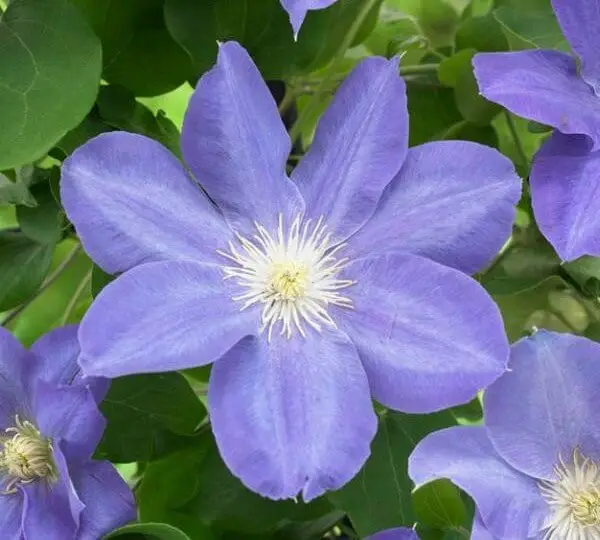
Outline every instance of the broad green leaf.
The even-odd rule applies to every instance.
[[[480,52],[489,52],[504,51],[509,47],[501,25],[493,15],[489,12],[486,16],[468,18],[462,22],[457,31],[456,38],[456,43],[457,49],[474,49]]]
[[[180,530],[170,525],[162,523],[137,523],[122,527],[105,536],[105,540],[197,540],[210,540],[210,537],[195,537],[192,539]]]
[[[569,50],[569,47],[561,31],[552,9],[551,0],[545,0],[501,0],[497,2],[498,8],[493,12],[496,18],[503,27],[512,49],[535,48]]]
[[[433,48],[453,47],[455,36],[460,20],[459,12],[451,3],[445,0],[422,0],[418,16],[419,21],[426,37],[427,37]]]
[[[41,184],[37,184],[31,188],[31,193],[38,203],[36,207],[19,206],[16,213],[19,225],[23,233],[36,242],[43,244],[57,244],[62,238],[65,226],[65,215],[60,205],[56,199],[51,189],[48,178],[48,182]],[[53,173],[58,176],[58,169],[53,169]]]
[[[42,283],[50,267],[54,244],[38,244],[20,232],[6,231],[0,231],[0,311],[4,311],[14,307],[28,300],[38,289]]]
[[[430,432],[456,424],[456,420],[449,411],[445,411],[428,415],[409,415],[387,411],[380,420],[379,429],[371,447],[371,455],[363,468],[354,479],[340,490],[329,495],[330,500],[339,508],[347,512],[356,530],[362,538],[378,531],[399,526],[412,526],[415,520],[411,494],[413,485],[407,474],[408,457],[418,442]]]
[[[415,18],[408,16],[401,12],[393,11],[389,9],[383,9],[376,26],[365,42],[365,45],[372,54],[390,58],[397,54],[401,54],[400,65],[418,65],[426,53],[426,40]]]
[[[28,183],[17,179],[15,182],[0,172],[0,205],[10,204],[23,205],[30,207],[36,206],[37,202],[30,191]]]
[[[413,505],[416,516],[420,524],[429,527],[443,529],[455,527],[461,527],[467,519],[467,512],[461,496],[460,490],[448,480],[444,479],[440,479],[421,486],[413,493]]]
[[[85,15],[102,42],[103,56],[103,78],[111,83],[125,86],[136,95],[150,96],[162,94],[178,87],[194,74],[193,64],[187,52],[181,48],[168,31],[165,23],[163,11],[163,0],[72,0]]]
[[[100,79],[101,65],[101,48],[98,40],[78,11],[69,0],[13,0],[0,21],[0,115],[2,122],[0,133],[0,170],[32,162],[43,155],[71,129],[81,122],[93,105]]]
[[[109,393],[101,405],[101,410],[109,422],[97,452],[99,458],[108,459],[117,462],[148,461],[186,443],[206,416],[206,410],[193,392],[185,378],[177,373],[138,375],[119,378],[112,381]]]

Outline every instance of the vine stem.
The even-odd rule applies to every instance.
[[[311,99],[304,108],[290,131],[290,138],[294,143],[302,131],[305,123],[311,116],[314,110],[320,101],[323,94],[333,78],[335,77],[336,69],[339,64],[343,59],[347,51],[350,47],[363,23],[371,10],[373,9],[379,0],[365,0],[365,1],[335,55],[330,65],[326,74],[317,87]]]
[[[36,293],[23,304],[12,311],[2,322],[2,326],[6,326],[15,319],[37,298],[46,290],[50,287],[75,258],[81,249],[81,244],[78,243],[68,254],[64,260],[59,265],[48,277]]]
[[[92,276],[92,270],[89,270],[79,284],[73,295],[70,300],[66,308],[61,320],[61,326],[67,324],[68,320],[72,314],[76,307],[86,286],[90,283]]]
[[[523,147],[522,142],[516,130],[516,127],[513,119],[511,113],[505,110],[504,112],[506,119],[508,128],[515,145],[518,154],[524,166],[528,166],[528,159]]]

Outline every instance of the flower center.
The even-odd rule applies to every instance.
[[[598,465],[575,450],[571,463],[565,463],[561,458],[555,469],[555,479],[551,481],[543,481],[540,485],[541,492],[551,509],[551,516],[545,532],[544,540],[578,540],[588,538],[600,538],[600,471]]]
[[[284,227],[283,219],[280,215],[277,233],[272,234],[259,224],[255,224],[258,233],[249,238],[236,234],[239,245],[229,242],[229,252],[218,251],[235,265],[223,267],[225,279],[234,278],[245,291],[232,299],[242,303],[242,311],[256,304],[262,304],[261,331],[267,331],[269,341],[276,324],[281,326],[280,334],[290,338],[296,330],[305,337],[305,324],[320,332],[324,325],[336,326],[328,311],[328,306],[333,305],[344,308],[352,308],[352,301],[338,292],[354,284],[353,280],[341,279],[337,277],[348,264],[348,258],[337,259],[336,255],[345,244],[331,247],[331,236],[321,218],[313,225],[310,219],[303,222],[301,216],[297,216],[287,231]]]
[[[14,421],[16,425],[5,430],[8,435],[0,440],[0,469],[8,478],[8,482],[2,493],[7,494],[16,493],[16,485],[30,483],[36,480],[46,478],[53,479],[56,475],[54,462],[52,456],[52,446],[50,440],[41,435],[38,429],[28,421],[21,421],[17,415]]]

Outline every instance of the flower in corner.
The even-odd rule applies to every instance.
[[[540,229],[563,260],[569,261],[584,255],[600,256],[600,198],[596,196],[600,185],[600,32],[600,5],[598,0],[552,0],[553,8],[563,32],[580,61],[581,70],[575,57],[555,50],[532,50],[504,53],[482,53],[475,56],[473,62],[480,91],[486,98],[521,116],[553,127],[556,131],[543,145],[534,159],[530,179],[533,210]]]
[[[468,401],[503,373],[510,353],[498,309],[482,288],[466,274],[488,265],[510,233],[521,183],[508,159],[491,149],[471,142],[440,142],[409,149],[405,86],[398,74],[397,61],[374,57],[362,61],[343,83],[319,124],[312,146],[288,178],[285,166],[291,144],[268,89],[246,51],[233,41],[220,46],[217,64],[199,80],[187,110],[181,138],[182,153],[193,180],[175,157],[149,138],[122,132],[104,133],[76,150],[63,165],[61,185],[63,203],[88,253],[107,273],[124,273],[102,291],[82,321],[80,365],[86,375],[113,377],[134,373],[178,370],[213,363],[209,388],[209,409],[214,432],[224,462],[249,488],[274,499],[295,497],[300,491],[307,501],[348,482],[366,461],[377,424],[370,395],[387,407],[407,412],[425,413]]]
[[[96,540],[117,527],[135,519],[136,512],[132,492],[109,462],[93,461],[91,457],[103,433],[105,422],[97,407],[97,400],[102,399],[107,388],[106,380],[83,378],[76,360],[79,352],[76,327],[71,326],[56,330],[39,339],[28,352],[10,333],[0,327],[0,487],[0,525],[3,540],[20,540],[24,538],[56,540]]]
[[[301,26],[306,16],[308,11],[323,9],[331,5],[337,1],[335,0],[280,0],[283,7],[286,11],[288,13],[294,34],[297,38]]]
[[[473,540],[518,540],[543,538],[547,540],[576,540],[600,538],[600,421],[597,412],[600,401],[600,345],[588,339],[567,334],[539,331],[513,345],[508,372],[489,387],[484,396],[484,426],[470,427],[454,427],[431,434],[418,444],[409,460],[409,476],[419,485],[441,477],[448,478],[472,496],[478,509],[473,531]]]

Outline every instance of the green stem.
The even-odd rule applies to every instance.
[[[320,102],[323,95],[331,81],[335,77],[336,69],[350,47],[362,25],[369,13],[377,4],[378,0],[365,0],[357,16],[336,53],[325,76],[317,87],[313,96],[303,109],[298,119],[293,126],[290,132],[290,137],[292,142],[296,141],[303,129],[305,124],[312,114],[314,110]]]
[[[86,273],[86,274],[78,286],[70,300],[66,308],[61,320],[61,326],[67,324],[69,319],[76,307],[86,286],[90,283],[92,276],[92,269]]]
[[[523,147],[522,143],[516,129],[512,116],[509,112],[505,110],[504,112],[506,119],[508,128],[515,145],[518,155],[524,166],[528,166],[528,159]]]
[[[297,96],[296,91],[288,86],[281,102],[280,103],[278,108],[280,116],[284,115],[293,103]]]
[[[439,63],[428,63],[424,64],[403,66],[400,66],[400,74],[403,76],[420,75],[437,74]]]
[[[81,245],[78,243],[69,253],[56,269],[51,273],[35,294],[24,303],[10,313],[8,315],[2,322],[2,326],[6,326],[15,319],[37,298],[46,290],[50,287],[75,258],[81,249]]]

